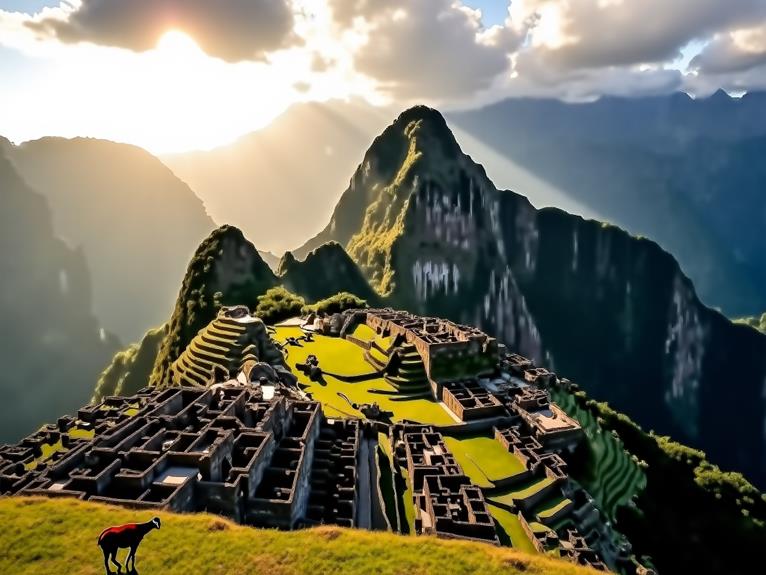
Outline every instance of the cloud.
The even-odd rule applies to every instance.
[[[46,10],[39,17],[27,21],[26,25],[42,36],[56,38],[65,43],[86,42],[129,49],[138,52],[151,50],[166,31],[173,29],[180,30],[190,36],[209,55],[231,62],[260,59],[268,52],[293,45],[299,40],[293,33],[293,13],[289,0],[84,0],[74,9]]]
[[[548,66],[537,50],[529,49],[514,55],[514,76],[504,85],[504,91],[507,95],[554,97],[569,100],[588,100],[603,95],[632,97],[664,94],[680,90],[683,85],[683,75],[678,69],[667,69],[657,66],[613,66],[598,68],[563,70],[554,69]]]
[[[762,0],[517,0],[511,4],[511,14],[514,22],[526,22],[529,26],[529,42],[544,62],[558,70],[600,68],[666,62],[678,57],[683,46],[695,39],[709,36],[717,31],[748,22],[755,16],[766,14],[766,3]]]
[[[546,96],[585,101],[603,95],[641,96],[682,90],[704,95],[720,87],[732,92],[766,88],[766,0],[515,0],[507,3],[509,13],[503,24],[486,28],[478,11],[468,7],[476,0],[74,0],[33,15],[0,11],[0,44],[65,54],[60,42],[117,46],[138,52],[151,50],[169,29],[179,29],[191,36],[206,54],[228,62],[257,59],[303,99],[361,96],[376,104],[395,102],[404,106],[416,100],[445,107],[467,107],[509,96]],[[704,46],[686,69],[687,62],[699,46]]]
[[[691,68],[699,73],[714,75],[745,71],[766,64],[766,20],[761,25],[734,30],[721,34],[717,34],[697,56],[691,61]]]
[[[374,79],[381,90],[399,100],[428,99],[443,100],[468,96],[488,87],[498,75],[508,72],[510,67],[509,55],[520,43],[523,37],[507,26],[498,26],[487,29],[482,26],[479,13],[451,0],[421,0],[414,2],[403,0],[329,0],[336,23],[341,28],[352,28],[367,35],[367,42],[358,48],[354,56],[354,64],[357,71]]]

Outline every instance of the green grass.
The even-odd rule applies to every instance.
[[[533,514],[540,518],[548,518],[553,516],[565,507],[571,503],[571,500],[560,496],[545,502],[538,507]]]
[[[91,429],[91,430],[84,429],[78,428],[72,428],[67,432],[70,437],[75,438],[88,439],[92,439],[95,435],[95,431]]]
[[[301,342],[301,347],[295,346],[287,346],[288,356],[288,362],[293,366],[297,363],[303,363],[309,355],[314,354],[319,360],[319,364],[323,372],[346,376],[362,375],[375,373],[375,369],[364,359],[364,349],[344,339],[316,334],[313,342]],[[289,337],[298,337],[304,333],[297,327],[277,327],[274,339],[282,344]]]
[[[414,533],[415,523],[415,512],[414,495],[411,482],[407,471],[402,468],[401,476],[405,482],[405,486],[401,493],[401,499],[404,509],[404,517],[407,523],[407,527],[406,531],[410,533]]]
[[[380,352],[377,348],[372,347],[369,351],[370,356],[384,366],[389,362],[389,357]]]
[[[499,442],[491,437],[478,436],[460,439],[453,437],[445,436],[445,442],[457,461],[473,482],[481,487],[492,487],[495,482],[518,474],[526,470],[523,463]]]
[[[490,501],[512,506],[513,500],[523,500],[533,495],[553,483],[554,479],[546,477],[541,479],[534,479],[522,485],[489,497]]]
[[[41,446],[41,450],[42,454],[31,462],[25,465],[25,469],[34,469],[38,464],[38,463],[47,461],[53,454],[59,451],[66,451],[60,438],[55,444],[49,444],[43,443]]]
[[[313,382],[295,367],[296,363],[303,363],[310,353],[316,355],[323,370],[332,371],[331,366],[339,368],[344,357],[350,357],[342,375],[352,375],[356,373],[368,373],[371,368],[363,357],[363,350],[358,346],[344,339],[315,335],[315,342],[303,343],[302,347],[288,346],[287,363],[299,379],[301,386],[313,399],[322,403],[325,414],[329,417],[363,416],[337,394],[344,393],[351,401],[359,404],[376,402],[385,410],[393,412],[393,421],[407,419],[423,423],[440,425],[453,424],[454,420],[440,403],[428,398],[404,399],[398,394],[395,388],[381,377],[376,377],[362,382],[350,383],[343,382],[329,375],[324,375],[325,383]],[[277,328],[275,339],[281,342],[288,337],[298,337],[301,333],[300,328]],[[386,393],[373,393],[374,389]],[[351,371],[352,364],[357,371]]]
[[[498,525],[499,524],[498,534],[503,545],[511,546],[526,553],[537,553],[536,549],[523,529],[517,515],[505,509],[489,504],[488,509]]]
[[[186,575],[191,573],[209,575],[253,575],[258,574],[291,575],[323,573],[341,573],[345,575],[452,574],[482,573],[488,575],[535,573],[543,575],[575,575],[593,572],[569,563],[479,543],[440,540],[432,537],[414,537],[332,527],[295,531],[261,530],[239,525],[210,514],[175,514],[159,511],[138,511],[70,499],[7,498],[0,500],[0,520],[4,526],[0,538],[0,573],[20,575],[64,574],[69,575],[100,575],[104,573],[103,557],[96,543],[99,533],[107,526],[147,520],[156,514],[162,519],[162,529],[147,534],[138,550],[136,566],[141,574]],[[124,561],[125,551],[120,551],[119,560]]]
[[[528,523],[532,531],[537,534],[543,534],[552,530],[543,524],[534,521]]]
[[[373,341],[378,337],[376,332],[371,328],[365,324],[361,323],[356,325],[352,333],[353,336],[363,341]]]

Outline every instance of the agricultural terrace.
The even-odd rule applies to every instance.
[[[546,488],[552,484],[554,480],[545,476],[544,478],[530,480],[512,488],[498,492],[489,497],[490,501],[500,505],[508,506],[509,507],[513,506],[515,501],[522,501],[537,494],[542,490]]]
[[[573,466],[570,470],[571,475],[587,490],[596,501],[599,508],[613,521],[618,508],[626,504],[646,486],[646,478],[644,472],[626,451],[620,439],[609,432],[602,429],[591,412],[580,407],[572,394],[552,387],[551,397],[567,414],[578,420],[584,431],[586,439],[583,443],[587,461],[584,465]]]
[[[363,323],[355,325],[351,334],[358,339],[367,342],[376,341],[381,348],[388,349],[393,341],[393,337],[383,337],[379,335],[371,328]]]
[[[514,513],[506,509],[493,504],[489,501],[488,507],[498,527],[497,531],[501,544],[513,547],[525,552],[535,554],[537,550],[522,527],[518,516]]]

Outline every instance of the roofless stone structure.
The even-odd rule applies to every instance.
[[[392,310],[356,310],[289,324],[289,333],[280,343],[273,338],[279,329],[269,328],[242,306],[223,308],[216,319],[198,334],[171,369],[176,386],[161,390],[146,388],[131,397],[109,397],[45,427],[15,445],[0,446],[0,494],[32,494],[106,502],[136,508],[163,508],[179,512],[208,511],[251,525],[291,529],[324,523],[501,543],[500,517],[512,518],[539,552],[555,550],[562,556],[586,565],[628,573],[647,573],[601,515],[592,497],[568,477],[567,459],[584,436],[580,424],[549,399],[548,387],[560,380],[521,356],[510,354],[493,339],[475,328]],[[384,410],[377,403],[360,404],[339,391],[351,413],[329,418],[326,393],[321,404],[312,398],[310,382],[341,383],[349,394],[371,379],[388,384],[395,399],[440,406],[448,425],[400,417],[393,402]],[[339,345],[370,367],[356,374],[324,373],[323,353],[329,344],[337,355]],[[490,463],[475,460],[469,449],[477,439],[492,453]],[[306,363],[287,360],[303,349]],[[493,471],[495,459],[508,462],[508,467]]]

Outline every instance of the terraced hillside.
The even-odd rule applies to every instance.
[[[239,372],[247,362],[281,362],[281,355],[271,342],[268,336],[265,325],[262,321],[247,314],[239,316],[233,315],[230,310],[222,310],[218,317],[199,332],[171,367],[171,377],[174,385],[195,385],[206,386],[214,379],[217,371],[227,374]]]
[[[593,413],[580,407],[572,395],[554,387],[551,391],[552,397],[566,412],[579,421],[585,432],[587,440],[583,445],[579,458],[573,460],[579,464],[572,466],[571,470],[574,477],[583,485],[599,504],[599,508],[614,521],[619,506],[628,504],[646,485],[646,478],[640,466],[625,449],[620,439],[600,426]]]

